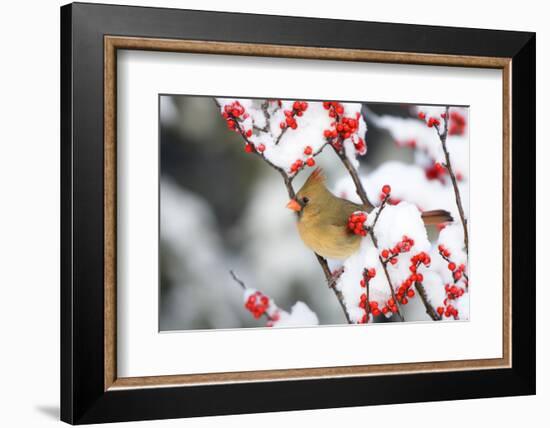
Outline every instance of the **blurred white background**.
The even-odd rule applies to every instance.
[[[0,213],[0,285],[0,317],[2,328],[0,423],[8,427],[38,427],[58,425],[59,387],[59,60],[59,6],[64,3],[56,0],[4,3],[0,17],[0,28],[3,54],[0,72],[0,139],[3,151],[0,157],[0,173],[2,209]],[[397,0],[390,3],[353,1],[341,5],[319,0],[312,9],[309,1],[281,0],[276,2],[203,0],[149,0],[122,2],[127,4],[379,21],[537,31],[538,119],[537,175],[538,219],[537,261],[540,267],[548,256],[548,250],[543,244],[548,235],[548,223],[544,222],[549,205],[543,197],[548,195],[549,169],[542,166],[550,154],[546,142],[542,137],[543,119],[550,114],[545,98],[548,94],[550,37],[544,3],[532,0],[494,3],[465,0],[459,3],[443,3],[431,0],[420,2]],[[329,426],[352,424],[381,423],[390,413],[410,427],[426,427],[426,417],[448,428],[470,426],[488,423],[501,427],[517,427],[546,417],[545,406],[550,400],[548,358],[549,333],[544,308],[548,293],[542,282],[544,271],[538,271],[538,396],[526,397],[296,412],[133,423],[124,426],[233,427],[268,427],[312,425]]]

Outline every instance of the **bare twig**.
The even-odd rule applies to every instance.
[[[281,132],[275,140],[275,145],[278,145],[280,141],[284,135],[287,131],[289,127],[288,126],[284,126],[286,127],[282,129]]]
[[[449,172],[455,195],[455,199],[463,227],[464,237],[464,243],[467,255],[469,251],[469,243],[467,221],[465,217],[464,211],[458,186],[456,177],[452,165],[447,147],[448,126],[449,120],[449,111],[450,107],[446,105],[445,111],[443,131],[437,124],[434,124],[441,143],[445,158],[445,166]]]
[[[243,281],[237,277],[237,276],[232,269],[229,272],[235,282],[239,284],[243,290],[246,290],[247,288]]]

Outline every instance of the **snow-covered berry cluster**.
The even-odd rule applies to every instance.
[[[423,283],[424,278],[422,273],[418,272],[418,268],[423,264],[424,266],[429,267],[431,260],[429,255],[423,251],[411,257],[410,262],[409,269],[411,273],[406,280],[402,282],[397,291],[396,297],[400,303],[404,305],[408,304],[408,298],[411,298],[415,296],[415,292],[412,286],[416,283]]]
[[[361,236],[366,236],[367,232],[365,225],[367,218],[367,213],[362,211],[356,211],[349,216],[347,224],[348,228],[353,234]]]
[[[458,320],[458,309],[449,301],[455,301],[464,295],[468,286],[468,277],[466,271],[466,266],[462,263],[457,266],[457,264],[451,260],[451,251],[442,244],[438,245],[438,251],[442,258],[448,263],[447,268],[451,273],[454,283],[452,284],[445,284],[446,297],[443,302],[443,306],[438,306],[437,311],[440,316],[451,317],[451,316]],[[460,281],[463,284],[459,284]]]
[[[229,129],[233,130],[247,138],[252,137],[252,128],[246,129],[245,130],[244,121],[250,117],[246,110],[238,100],[233,102],[225,105],[223,109],[222,115],[225,120],[227,125]],[[245,151],[249,152],[253,150],[253,148],[249,143],[245,147]]]
[[[443,306],[439,306],[437,309],[438,314],[447,318],[452,317],[458,320],[458,311],[454,305],[449,301],[456,300],[464,295],[465,290],[459,286],[455,285],[447,284],[445,286],[446,297],[443,302]]]
[[[405,253],[409,252],[414,245],[414,240],[405,235],[393,248],[387,249],[383,249],[380,254],[382,259],[385,263],[389,263],[393,265],[397,264],[398,260],[398,255],[401,253]]]
[[[382,307],[377,300],[368,299],[366,293],[362,293],[360,297],[359,307],[365,309],[365,313],[359,323],[366,323],[370,319],[369,312],[374,318],[382,314],[389,317],[392,313],[396,313],[398,309],[394,299],[390,298]],[[365,268],[363,271],[363,276],[360,282],[360,286],[363,288],[368,288],[371,280],[376,277],[376,268]]]
[[[323,106],[328,112],[329,116],[335,120],[331,122],[331,128],[324,130],[323,135],[331,144],[336,150],[341,151],[343,148],[343,140],[351,139],[356,152],[361,155],[366,154],[366,144],[363,138],[357,135],[359,131],[359,127],[361,114],[357,111],[354,116],[344,116],[345,112],[343,104],[338,102],[323,102]]]
[[[291,110],[284,110],[285,120],[280,122],[280,128],[282,129],[289,128],[294,130],[298,128],[298,124],[296,118],[297,117],[301,117],[308,107],[308,103],[304,101],[294,101],[293,105]]]
[[[444,260],[448,262],[447,266],[451,273],[455,282],[457,282],[462,279],[466,286],[468,285],[468,278],[465,272],[466,268],[465,264],[461,263],[462,264],[458,265],[450,259],[451,255],[450,250],[446,248],[443,244],[439,244],[438,249],[439,253]]]

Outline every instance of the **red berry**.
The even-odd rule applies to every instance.
[[[451,271],[454,271],[456,268],[456,264],[452,262],[451,261],[448,265],[448,269]]]
[[[313,148],[312,150],[311,146],[307,146],[304,150],[304,154],[309,155],[311,155],[313,152]]]
[[[249,129],[246,133],[247,138],[248,137],[251,137],[252,135],[252,130]]]
[[[254,149],[252,145],[250,144],[246,144],[245,147],[245,152],[248,153],[252,153]]]
[[[389,256],[389,251],[386,249],[385,248],[382,252],[382,257],[384,258],[388,258]]]
[[[382,192],[386,195],[390,194],[391,190],[391,187],[387,184],[382,187]]]
[[[444,312],[444,308],[440,306],[440,307],[437,308],[437,313],[441,316],[442,316]]]
[[[263,144],[259,144],[257,148],[257,150],[261,153],[265,151],[265,145]]]
[[[306,162],[308,166],[312,167],[313,166],[315,165],[315,160],[312,158],[308,158]]]
[[[460,279],[462,275],[461,271],[455,271],[453,275],[453,277],[455,280],[456,281]]]
[[[418,118],[422,120],[424,120],[426,116],[424,112],[420,111],[418,114]]]
[[[415,291],[413,289],[409,289],[407,292],[407,296],[410,298],[413,298],[415,295]]]
[[[281,129],[285,129],[286,127],[286,123],[284,122],[280,122],[280,127]]]

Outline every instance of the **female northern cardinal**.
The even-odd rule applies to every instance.
[[[357,211],[369,211],[374,207],[359,205],[345,199],[340,198],[332,194],[325,186],[325,176],[318,167],[308,178],[297,194],[295,199],[290,200],[286,207],[298,213],[298,230],[301,238],[307,246],[319,255],[327,258],[341,260],[345,259],[358,250],[361,240],[361,236],[354,234],[347,228],[348,220],[351,214]],[[425,224],[438,224],[443,222],[452,221],[451,214],[443,210],[435,210],[421,213]]]

